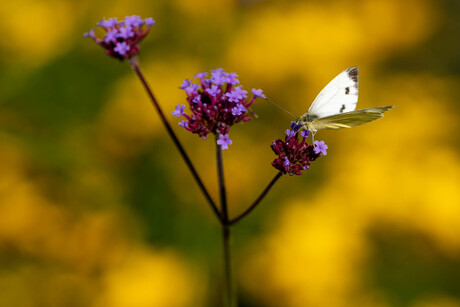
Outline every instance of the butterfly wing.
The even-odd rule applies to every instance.
[[[380,107],[376,107],[348,112],[325,117],[317,119],[313,121],[309,124],[312,130],[327,129],[332,129],[351,128],[377,119],[382,117],[384,112],[386,112],[394,106],[382,106]]]
[[[331,81],[326,86],[317,96],[310,107],[307,113],[310,117],[319,118],[354,111],[358,100],[358,67],[350,67],[342,72]]]

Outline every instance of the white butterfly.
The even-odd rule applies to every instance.
[[[350,128],[381,118],[385,112],[394,106],[383,106],[357,110],[355,111],[358,99],[358,67],[350,67],[341,73],[336,77],[319,93],[306,113],[296,119],[295,124],[312,132],[313,137],[317,130],[324,129],[333,129]]]

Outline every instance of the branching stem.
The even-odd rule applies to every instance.
[[[214,213],[221,223],[223,222],[222,216],[199,176],[189,157],[186,152],[167,120],[152,91],[149,86],[140,69],[136,57],[132,57],[130,61],[132,67],[142,83],[153,105],[157,111],[163,124],[178,150],[184,161],[188,167],[194,178],[208,202],[212,209]]]

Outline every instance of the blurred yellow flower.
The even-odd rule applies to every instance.
[[[436,25],[436,11],[428,1],[411,0],[402,2],[397,0],[379,0],[373,1],[288,2],[280,6],[268,6],[258,9],[244,25],[236,36],[228,53],[228,59],[231,65],[237,65],[243,69],[242,73],[254,75],[254,79],[263,80],[269,84],[276,85],[287,78],[300,77],[314,87],[325,86],[317,81],[328,79],[347,67],[355,65],[361,66],[375,63],[397,51],[412,46],[428,36]]]
[[[175,8],[184,12],[190,15],[202,18],[205,16],[211,17],[215,17],[217,15],[221,18],[224,17],[228,17],[229,13],[233,10],[237,3],[237,1],[233,0],[216,1],[210,0],[198,0],[194,1],[182,0],[174,0],[170,2]],[[219,12],[218,14],[215,12]]]
[[[358,235],[359,227],[348,219],[335,213],[332,206],[313,207],[307,206],[302,200],[297,202],[284,205],[285,209],[278,226],[274,228],[274,232],[261,243],[254,243],[254,247],[249,252],[249,260],[243,264],[239,273],[242,284],[268,306],[343,306],[357,286],[358,278],[354,273],[359,262],[363,255],[363,247]]]
[[[141,249],[132,251],[123,262],[112,268],[105,277],[105,285],[97,306],[130,307],[164,306],[165,307],[183,307],[202,306],[205,287],[202,279],[191,271],[184,262],[174,252],[158,252]]]
[[[250,249],[248,259],[239,273],[242,283],[257,299],[264,300],[268,306],[279,306],[281,301],[286,306],[356,306],[355,302],[367,296],[373,297],[372,290],[364,290],[360,274],[370,251],[367,242],[367,233],[374,224],[386,221],[424,233],[430,237],[447,256],[456,256],[460,250],[460,191],[460,160],[447,140],[456,129],[455,118],[448,110],[449,101],[448,90],[453,83],[427,76],[392,76],[393,80],[379,84],[372,93],[376,105],[390,101],[397,106],[394,110],[386,114],[383,120],[369,125],[364,129],[358,127],[351,130],[335,132],[340,141],[334,146],[330,146],[327,162],[328,166],[324,185],[311,196],[300,193],[302,197],[279,206],[283,212],[278,225],[267,238]],[[376,304],[385,304],[385,299],[376,297]]]
[[[0,181],[0,246],[3,257],[16,257],[23,254],[33,258],[34,262],[19,260],[10,265],[9,269],[0,272],[0,306],[10,306],[17,304],[24,306],[36,306],[41,302],[46,305],[55,305],[63,306],[73,303],[88,307],[95,301],[97,306],[168,306],[173,307],[202,305],[206,285],[201,277],[190,269],[189,265],[173,252],[154,252],[146,250],[133,237],[127,238],[128,231],[124,229],[129,219],[125,213],[122,218],[118,212],[109,210],[98,212],[80,212],[69,206],[57,206],[44,196],[40,189],[40,183],[28,178],[27,171],[29,167],[27,155],[19,144],[15,144],[13,139],[0,134],[0,154],[2,175]],[[50,292],[46,287],[54,289]]]
[[[40,64],[56,55],[61,54],[67,50],[73,40],[69,40],[69,34],[72,33],[79,10],[79,6],[71,1],[59,1],[55,0],[49,1],[25,0],[23,1],[9,1],[4,3],[0,9],[0,29],[3,38],[0,42],[1,47],[10,54],[15,60],[16,65],[24,62],[28,64]]]

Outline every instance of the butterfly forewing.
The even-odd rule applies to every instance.
[[[310,107],[307,113],[308,114],[317,118],[321,118],[338,114],[354,111],[358,100],[358,67],[350,67],[334,78],[317,96]]]
[[[365,109],[355,111],[358,98],[358,67],[350,67],[341,73],[330,82],[319,94],[313,102],[307,113],[297,119],[296,124],[315,133],[319,129],[333,129],[350,128],[381,118],[385,112],[394,106],[384,106]]]

